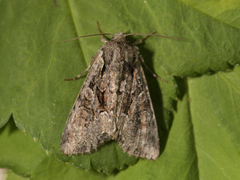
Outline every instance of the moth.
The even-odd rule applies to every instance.
[[[132,44],[127,41],[126,37],[132,35],[147,35],[145,34],[125,34],[120,30],[116,35],[115,33],[109,42],[103,35],[113,35],[109,33],[102,33],[98,25],[99,34],[81,36],[75,39],[88,36],[102,35],[102,39],[105,43],[92,58],[90,63],[86,70],[76,77],[68,80],[73,80],[81,77],[85,72],[89,70],[88,74],[71,110],[62,135],[61,144],[61,152],[66,155],[92,153],[105,142],[112,140],[117,141],[123,151],[134,156],[154,160],[158,158],[159,154],[159,141],[158,130],[154,111],[142,65],[146,66],[143,59],[139,53],[139,49],[136,45],[140,43],[148,37],[153,35],[155,32],[149,34],[144,38]]]

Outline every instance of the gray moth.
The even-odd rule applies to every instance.
[[[147,83],[142,66],[142,62],[145,67],[144,61],[139,52],[139,48],[135,45],[140,43],[153,33],[149,34],[138,42],[130,44],[125,37],[133,34],[124,34],[121,30],[109,41],[102,36],[110,33],[101,33],[100,28],[99,29],[102,39],[105,43],[93,57],[87,69],[82,73],[76,77],[68,80],[73,80],[80,77],[84,73],[89,70],[88,74],[71,110],[62,135],[61,146],[62,153],[66,155],[81,154],[86,154],[94,152],[100,146],[105,142],[112,140],[117,141],[123,151],[134,156],[154,160],[158,158],[159,154],[159,141],[158,130],[154,111],[149,92]]]

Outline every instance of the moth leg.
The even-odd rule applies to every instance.
[[[101,41],[104,42],[108,42],[107,38],[103,35],[101,35]],[[99,23],[97,21],[97,25],[99,33],[102,34],[102,32],[100,28]]]
[[[162,81],[166,83],[167,83],[169,82],[161,78],[156,74],[149,69],[145,63],[144,59],[140,56],[141,61],[143,65],[153,76],[153,77],[157,78]]]
[[[64,81],[70,81],[75,80],[79,78],[86,72],[91,68],[96,59],[99,54],[99,52],[97,52],[92,58],[89,65],[88,66],[83,72],[75,77],[68,79],[64,79]]]
[[[153,35],[151,34],[154,34],[158,31],[155,31],[151,33],[145,37],[139,40],[132,44],[135,45],[140,44],[149,37]]]

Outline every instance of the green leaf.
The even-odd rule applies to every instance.
[[[32,138],[27,135],[23,133],[16,127],[12,117],[11,117],[9,121],[4,127],[0,129],[0,142],[1,146],[0,151],[0,167],[2,168],[6,168],[13,169],[15,173],[16,173],[23,176],[28,177],[33,173],[35,169],[42,160],[42,159],[46,158],[46,154],[41,147],[39,143],[35,143]]]
[[[48,179],[54,179],[63,180],[67,179],[71,180],[80,179],[88,180],[97,179],[102,180],[106,179],[106,176],[102,174],[100,174],[94,171],[85,171],[77,168],[69,164],[64,164],[51,155],[50,156],[50,157],[43,160],[35,170],[36,171],[32,174],[31,179],[37,180]]]
[[[6,172],[6,176],[7,176],[6,180],[26,180],[29,179],[22,176],[16,174],[12,171],[11,170],[7,170]]]
[[[239,139],[240,133],[239,129],[240,121],[239,122],[240,116],[239,112],[240,106],[239,104],[240,98],[239,92],[240,88],[240,68],[236,67],[233,73],[224,73],[220,72],[211,77],[207,75],[200,78],[190,79],[188,83],[189,85],[189,95],[191,112],[192,122],[194,129],[195,144],[197,152],[199,172],[202,179],[206,179],[209,177],[216,177],[216,179],[224,179],[228,178],[233,179],[239,179],[240,177],[239,173],[236,173],[238,170],[240,158],[239,154],[240,150],[240,146]]]
[[[14,146],[18,142],[22,142],[20,134],[24,131],[41,144],[31,145],[30,141],[24,141],[25,146],[21,147],[24,153],[27,147],[36,148],[41,146],[62,161],[87,170],[91,169],[108,174],[125,168],[131,165],[135,165],[111,178],[132,177],[151,179],[151,177],[162,177],[166,179],[192,179],[215,176],[220,178],[239,179],[236,169],[239,160],[238,123],[238,83],[239,71],[236,67],[232,73],[216,73],[220,71],[233,70],[234,66],[239,63],[240,50],[239,11],[239,4],[234,1],[217,3],[213,1],[186,1],[182,2],[173,0],[153,1],[65,1],[61,0],[37,1],[13,1],[2,0],[0,4],[0,91],[0,112],[1,116],[0,121],[2,143],[6,149],[0,156],[0,166],[10,168],[19,174],[29,176],[37,173],[39,162],[29,162],[27,154],[18,154],[18,149]],[[102,44],[99,37],[91,37],[61,44],[56,43],[82,35],[98,33],[96,21],[98,21],[103,32],[117,33],[121,29],[126,33],[149,33],[157,30],[160,35],[183,38],[185,40],[175,40],[156,37],[151,37],[139,46],[141,54],[144,58],[147,66],[170,83],[163,83],[158,81],[146,70],[146,76],[158,122],[161,142],[161,155],[155,162],[140,160],[135,166],[137,159],[124,154],[115,142],[107,143],[96,152],[90,155],[83,155],[70,157],[62,155],[60,148],[61,135],[67,118],[74,101],[84,81],[84,77],[76,81],[68,82],[63,81],[64,78],[71,78],[81,73],[87,66],[91,58]],[[16,125],[20,130],[14,138],[15,143],[9,146],[10,138],[3,134],[7,132],[5,125],[12,113]],[[40,154],[39,159],[55,164],[54,157],[46,157],[37,150]],[[142,37],[129,37],[132,43]],[[5,156],[5,152],[12,152],[13,156]],[[6,165],[5,161],[12,165]],[[89,176],[94,172],[90,171]]]

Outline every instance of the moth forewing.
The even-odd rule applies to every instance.
[[[134,86],[131,93],[133,101],[130,107],[131,112],[129,116],[125,118],[124,126],[122,131],[122,135],[118,141],[120,145],[124,151],[131,155],[148,159],[154,160],[158,157],[159,153],[159,141],[157,125],[155,116],[146,80],[142,67],[138,59],[136,63],[133,74],[133,82]]]
[[[133,156],[154,160],[159,156],[159,140],[156,120],[149,92],[145,76],[141,65],[139,52],[137,46],[129,44],[126,39],[126,36],[120,31],[114,35],[113,39],[105,43],[94,56],[88,68],[89,72],[81,89],[70,113],[62,136],[61,147],[61,151],[66,155],[90,153],[94,151],[105,142],[113,139],[117,141],[124,151]]]
[[[93,77],[100,73],[104,65],[102,57],[102,51],[98,51],[93,57],[94,62],[77,97],[68,117],[62,137],[61,146],[61,150],[65,155],[79,154],[90,153],[97,149],[98,145],[96,142],[97,138],[101,133],[101,129],[96,128],[96,123],[92,123],[94,118],[93,111],[90,109],[96,108],[97,104],[94,104],[95,100],[93,96],[93,91],[89,88],[91,85],[90,83],[94,82]]]

